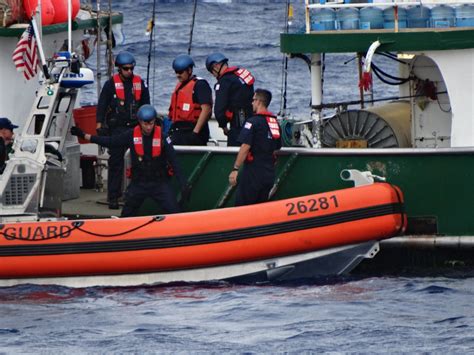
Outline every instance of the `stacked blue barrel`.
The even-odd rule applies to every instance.
[[[459,27],[474,27],[474,5],[470,4],[465,4],[455,8],[456,20],[456,26]]]
[[[395,27],[395,11],[393,7],[390,7],[383,10],[384,24],[384,28],[389,29],[394,29]],[[405,8],[404,8],[399,7],[397,11],[398,17],[398,28],[402,29],[407,27],[407,12]]]
[[[317,31],[340,30],[355,30],[360,29],[364,30],[379,29],[394,29],[397,20],[399,29],[410,28],[429,28],[474,27],[474,4],[464,4],[454,7],[443,5],[439,5],[431,7],[421,5],[406,7],[398,6],[397,10],[393,7],[380,8],[378,7],[362,7],[360,10],[355,7],[343,7],[335,9],[331,7],[320,7],[311,9],[311,31]],[[372,2],[372,0],[344,0],[344,3],[365,3]],[[326,0],[313,0],[313,3],[326,4]]]
[[[425,28],[430,27],[430,20],[431,12],[430,8],[420,5],[415,6],[407,8],[407,28]]]
[[[431,27],[442,28],[455,27],[456,23],[456,17],[454,8],[444,5],[440,5],[432,8],[431,11]]]

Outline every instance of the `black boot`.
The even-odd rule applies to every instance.
[[[119,209],[119,205],[118,200],[117,198],[111,198],[113,199],[109,199],[109,203],[108,205],[109,209],[113,209],[115,210]]]

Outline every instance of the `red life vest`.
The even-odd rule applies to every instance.
[[[235,67],[229,67],[223,72],[221,76],[227,73],[232,73],[240,78],[246,85],[251,86],[255,83],[255,79],[253,76],[247,69]],[[233,118],[233,112],[229,110],[226,110],[225,115],[228,121],[231,121]]]
[[[142,81],[140,76],[135,74],[132,78],[132,92],[136,102],[140,101],[142,92]],[[123,82],[119,74],[114,74],[113,77],[114,84],[115,86],[115,90],[117,98],[122,101],[125,101],[125,92]]]
[[[141,128],[138,124],[134,129],[133,134],[133,140],[135,151],[139,158],[141,158],[144,156],[143,137],[141,130]],[[152,158],[158,158],[161,154],[161,126],[155,126],[153,135],[152,144]]]
[[[267,122],[269,129],[273,139],[276,140],[280,138],[281,137],[280,128],[276,116],[272,113],[268,111],[263,111],[265,112],[259,112],[257,115],[265,118]],[[254,159],[254,157],[251,151],[249,151],[246,157],[246,161],[251,163]],[[275,161],[276,161],[276,157],[274,153],[273,156]]]
[[[239,77],[246,85],[251,86],[255,83],[255,79],[253,76],[247,69],[243,68],[239,68],[234,66],[235,67],[229,67],[221,74],[223,75],[227,73],[232,73]]]
[[[271,134],[273,139],[279,139],[281,135],[280,130],[280,129],[276,116],[272,113],[268,111],[263,112],[257,114],[259,115],[264,116],[266,120]]]
[[[193,94],[195,85],[198,79],[197,77],[193,76],[188,82],[184,83],[178,82],[172,95],[171,100],[169,111],[169,116],[173,122],[182,121],[188,121],[194,123],[196,123],[202,110],[201,105],[193,102]]]

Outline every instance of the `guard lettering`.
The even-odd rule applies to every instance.
[[[5,239],[10,240],[27,240],[32,241],[45,240],[57,238],[68,238],[71,233],[72,227],[66,226],[62,226],[30,227],[23,227],[10,227],[6,228],[3,232]]]

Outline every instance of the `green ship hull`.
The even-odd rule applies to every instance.
[[[447,236],[474,236],[474,221],[470,212],[470,196],[474,196],[474,186],[470,183],[474,178],[474,169],[472,162],[474,158],[474,149],[392,149],[388,150],[332,149],[313,149],[285,148],[279,154],[276,166],[277,170],[277,180],[275,184],[272,199],[282,199],[350,187],[353,183],[340,179],[340,172],[345,169],[356,169],[362,171],[369,171],[376,175],[385,177],[387,181],[400,187],[404,194],[406,211],[409,219],[407,234]],[[186,206],[189,211],[233,206],[235,190],[229,188],[227,178],[236,156],[237,149],[221,148],[203,149],[195,148],[191,150],[177,147],[179,155],[193,187],[192,198]]]

